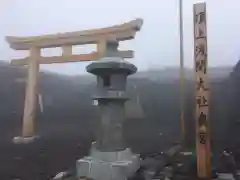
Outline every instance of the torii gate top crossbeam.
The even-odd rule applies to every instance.
[[[135,37],[136,31],[140,30],[143,23],[143,19],[138,19],[125,23],[124,23],[120,25],[117,25],[105,28],[90,30],[86,30],[74,32],[61,33],[57,34],[39,36],[29,37],[21,37],[7,36],[5,40],[9,43],[11,48],[17,50],[28,50],[32,47],[44,48],[59,47],[66,45],[77,45],[92,44],[96,44],[102,40],[107,41],[115,40],[116,41],[121,41],[133,39]]]

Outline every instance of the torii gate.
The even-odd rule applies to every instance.
[[[37,36],[33,37],[19,37],[7,36],[6,40],[10,45],[11,48],[15,50],[29,50],[31,54],[27,57],[22,59],[12,59],[10,64],[20,66],[28,65],[28,76],[25,100],[23,120],[22,134],[19,138],[15,138],[15,142],[22,143],[26,143],[31,142],[36,138],[35,131],[35,121],[37,100],[38,88],[38,83],[39,65],[42,64],[63,63],[72,62],[89,61],[98,60],[104,55],[106,47],[107,42],[112,41],[122,41],[127,40],[134,39],[136,32],[139,31],[142,25],[143,21],[142,19],[138,19],[122,24],[100,29],[88,30],[74,32],[62,33],[50,35]],[[72,46],[79,45],[85,45],[88,44],[97,44],[97,51],[87,54],[72,55]],[[41,54],[41,48],[54,48],[56,47],[61,47],[63,52],[62,56],[42,57]],[[134,54],[132,50],[122,51],[118,51],[120,57],[125,58],[132,58]]]

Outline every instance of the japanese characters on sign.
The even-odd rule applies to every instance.
[[[205,78],[204,78],[200,76],[197,78],[197,91],[208,91],[207,84],[206,83]],[[202,71],[197,71],[200,72]]]
[[[208,65],[207,58],[207,42],[206,19],[206,4],[204,3],[194,4],[194,47],[194,53],[195,57],[194,58],[196,82],[196,103],[195,101],[196,107],[196,135],[198,158],[198,175],[201,177],[208,177],[208,172],[207,168],[208,160],[209,140],[208,119],[209,93],[209,89],[207,75],[207,63]]]
[[[206,133],[200,132],[199,135],[199,140],[200,144],[201,144],[205,145],[206,143]]]
[[[198,133],[199,137],[199,141],[201,145],[202,144],[205,145],[206,143],[206,137],[207,139],[206,135],[207,136],[206,132],[207,128],[206,126],[207,122],[207,118],[206,114],[205,114],[202,112],[201,112],[198,118],[198,122],[197,120],[199,127],[199,135]]]
[[[197,96],[196,100],[197,108],[199,108],[199,109],[203,107],[208,107],[208,101],[206,97],[207,96],[202,95],[204,96]]]
[[[199,119],[205,118],[203,119],[205,119],[204,123],[198,124],[198,130],[199,136],[198,141],[202,144],[206,142],[207,128],[207,119],[208,113],[207,115],[208,101],[208,94],[207,73],[207,53],[206,32],[206,23],[205,4],[203,7],[202,4],[197,10],[195,6],[195,10],[194,24],[195,38],[195,42],[194,40],[195,46],[195,62],[196,84],[196,97],[197,119],[197,123],[200,123]]]

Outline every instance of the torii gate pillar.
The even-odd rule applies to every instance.
[[[41,52],[40,48],[36,47],[32,47],[29,49],[30,53],[28,67],[28,74],[26,87],[24,108],[23,119],[22,136],[16,137],[13,140],[14,143],[29,143],[34,141],[38,136],[35,135],[35,130],[36,126],[35,122],[38,98],[38,80],[39,68],[39,64],[37,61],[40,56],[40,52]]]
[[[38,48],[32,47],[30,50],[30,59],[28,69],[28,78],[26,90],[25,101],[24,111],[23,122],[23,126],[22,133],[23,137],[28,138],[29,140],[35,137],[34,131],[35,129],[35,122],[34,122],[36,114],[37,99],[38,91],[38,79],[39,65],[37,61],[37,60],[40,56],[40,49]]]

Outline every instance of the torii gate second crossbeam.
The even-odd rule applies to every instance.
[[[15,50],[29,50],[31,54],[27,57],[22,59],[14,59],[10,61],[12,65],[22,66],[27,65],[28,67],[28,75],[27,86],[26,90],[24,111],[23,120],[22,136],[13,139],[15,143],[26,143],[31,142],[36,138],[35,129],[35,121],[37,100],[38,88],[38,83],[39,65],[42,64],[63,63],[72,62],[89,61],[98,60],[104,55],[106,48],[107,43],[110,41],[122,41],[127,40],[134,39],[136,32],[139,31],[142,25],[143,21],[142,19],[137,19],[126,23],[106,28],[97,29],[91,30],[87,30],[75,32],[64,33],[31,37],[19,37],[7,36],[6,40],[10,45],[11,48]],[[97,51],[86,54],[72,55],[72,46],[79,45],[85,45],[88,44],[97,44]],[[61,47],[63,51],[62,56],[44,57],[41,56],[41,48],[54,48],[56,47]],[[127,51],[117,51],[119,57],[126,58],[133,58],[133,51],[129,50]]]

